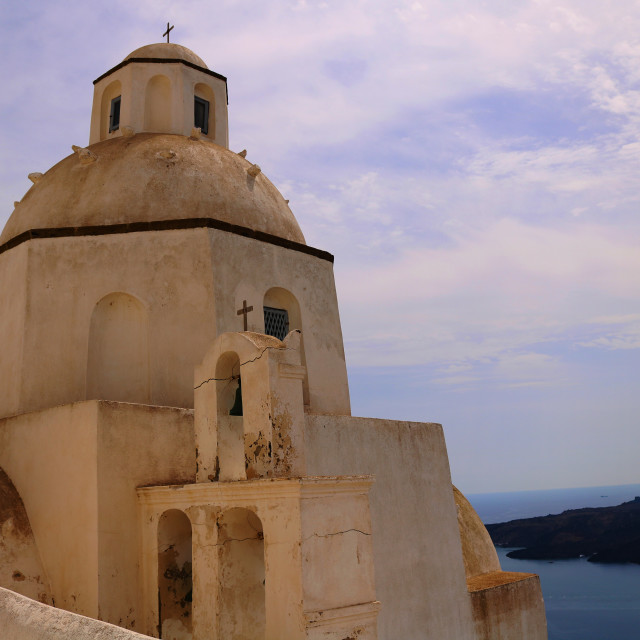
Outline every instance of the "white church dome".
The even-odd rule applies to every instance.
[[[130,53],[124,60],[135,59],[177,59],[186,61],[207,69],[208,68],[204,61],[191,50],[181,45],[172,43],[154,43],[139,48]]]
[[[299,243],[306,243],[296,220],[283,197],[262,172],[251,176],[252,163],[235,153],[210,141],[172,134],[154,133],[140,133],[130,137],[120,136],[88,146],[92,161],[84,163],[76,152],[65,158],[45,173],[23,198],[9,219],[0,238],[0,245],[27,231],[34,230],[85,227],[205,218],[216,220]]]

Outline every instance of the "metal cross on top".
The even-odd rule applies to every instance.
[[[243,308],[237,311],[237,315],[244,315],[244,331],[248,330],[247,316],[249,312],[253,310],[253,306],[247,306],[247,301],[243,299]]]
[[[167,29],[164,34],[163,32],[163,37],[166,36],[167,38],[167,43],[169,43],[169,39],[170,31],[174,28],[173,24],[171,27],[169,22],[167,22]]]

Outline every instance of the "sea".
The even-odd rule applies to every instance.
[[[547,616],[549,640],[640,640],[640,564],[599,564],[587,562],[587,558],[549,561],[511,559],[506,555],[511,549],[497,548],[502,570],[537,573],[540,577]],[[466,495],[485,524],[559,513],[565,510],[587,507],[612,506],[631,500],[640,495],[640,484],[627,485]]]

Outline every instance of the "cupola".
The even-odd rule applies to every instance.
[[[228,149],[227,83],[225,77],[209,69],[200,57],[187,48],[173,43],[157,43],[142,47],[132,52],[120,63],[94,81],[94,93],[89,144],[141,132],[192,135],[194,128],[198,128],[202,137]]]

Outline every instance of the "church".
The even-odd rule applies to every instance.
[[[452,486],[443,429],[439,424],[352,417],[332,254],[308,245],[289,205],[248,152],[228,149],[227,80],[186,47],[167,42],[140,47],[95,80],[89,140],[46,172],[29,174],[33,185],[18,203],[0,236],[0,627],[6,640],[72,639],[261,640],[544,640],[548,633],[538,576],[502,571],[487,531],[467,500]]]

